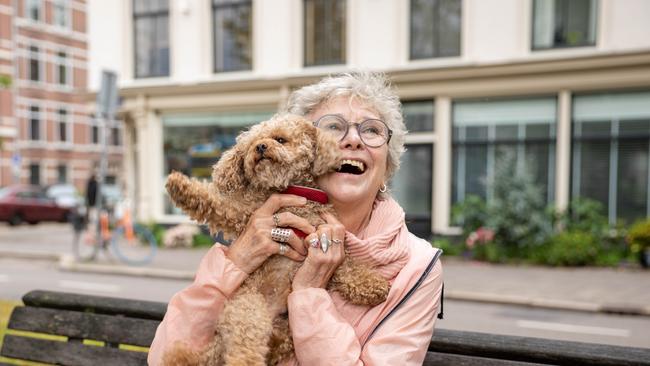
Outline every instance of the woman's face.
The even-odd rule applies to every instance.
[[[386,173],[388,150],[387,144],[374,148],[366,146],[361,139],[355,126],[350,126],[347,134],[339,143],[344,163],[352,161],[354,165],[362,167],[362,172],[357,171],[353,173],[340,171],[320,177],[317,182],[322,189],[327,192],[332,203],[340,205],[351,204],[355,205],[374,201],[377,193],[384,181]],[[327,102],[316,109],[307,116],[310,120],[315,121],[327,114],[338,114],[350,123],[357,124],[367,119],[380,119],[380,115],[372,109],[354,99],[350,100],[346,97],[338,97]]]

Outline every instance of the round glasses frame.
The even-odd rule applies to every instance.
[[[371,119],[366,119],[358,123],[353,123],[349,122],[344,118],[338,115],[332,114],[328,114],[322,116],[312,123],[315,127],[323,129],[319,126],[320,122],[327,118],[334,118],[340,121],[346,126],[345,131],[338,141],[342,141],[347,135],[349,131],[351,125],[355,126],[358,134],[360,138],[365,145],[373,148],[377,148],[389,143],[391,139],[393,132],[386,124],[385,122],[379,119],[369,118]],[[376,121],[381,123],[384,127],[387,133],[386,139],[379,144],[372,145],[367,143],[362,134],[360,129],[363,124],[368,121]]]

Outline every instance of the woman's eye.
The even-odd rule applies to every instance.
[[[286,142],[286,140],[282,137],[275,137],[275,139],[278,143],[283,144],[287,143]]]

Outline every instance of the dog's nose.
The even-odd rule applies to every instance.
[[[263,154],[266,150],[267,149],[267,145],[262,143],[256,146],[256,150],[259,154]]]

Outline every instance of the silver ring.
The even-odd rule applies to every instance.
[[[291,230],[290,229],[282,228],[272,228],[270,234],[271,232],[271,239],[277,242],[284,243],[288,242],[288,240],[291,234]]]
[[[279,244],[279,253],[280,255],[284,255],[286,253],[287,249],[288,249],[286,244]]]
[[[338,239],[331,239],[331,242],[338,245],[341,244],[342,244],[342,240]]]
[[[321,248],[324,253],[325,253],[328,251],[330,243],[330,241],[325,233],[323,233],[320,238]]]
[[[272,218],[274,222],[275,227],[279,227],[280,226],[279,222],[279,218],[277,214],[273,214],[272,217]]]
[[[308,242],[312,248],[319,248],[320,244],[319,239],[317,238],[313,238],[308,241]]]

